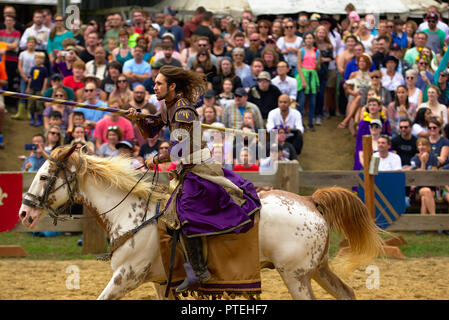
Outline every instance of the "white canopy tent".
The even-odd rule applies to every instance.
[[[354,4],[358,13],[363,15],[368,13],[377,14],[398,14],[402,16],[421,17],[426,11],[428,6],[433,5],[438,7],[443,16],[447,18],[448,5],[434,0],[344,0],[322,0],[318,1],[302,0],[216,0],[212,1],[198,0],[164,0],[157,5],[151,8],[151,11],[158,10],[168,7],[172,7],[180,12],[180,16],[191,15],[197,7],[202,6],[211,11],[217,14],[228,14],[238,18],[244,10],[250,9],[256,15],[268,15],[293,14],[303,11],[311,13],[346,14],[344,10],[345,6],[349,3]]]
[[[408,7],[400,0],[379,0],[375,1],[369,0],[350,0],[346,1],[324,0],[317,1],[303,0],[279,0],[275,1],[269,0],[247,0],[250,6],[252,11],[255,15],[275,14],[288,14],[300,12],[300,11],[333,14],[346,14],[344,9],[348,3],[352,3],[359,14],[365,14],[370,13],[374,14],[393,13],[405,13],[409,11]]]
[[[21,5],[42,5],[57,6],[58,4],[58,0],[0,0],[0,4],[8,4],[12,5],[16,4]],[[81,3],[82,0],[71,0],[71,4],[77,4]]]

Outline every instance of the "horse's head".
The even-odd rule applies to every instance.
[[[75,150],[76,146],[69,148],[64,148],[54,152],[39,170],[36,174],[32,183],[27,193],[23,196],[22,205],[19,211],[19,216],[23,225],[30,229],[35,228],[41,217],[48,213],[55,218],[59,213],[58,207],[64,204],[72,204],[77,182],[76,172],[77,168],[71,165],[70,168],[67,161]]]

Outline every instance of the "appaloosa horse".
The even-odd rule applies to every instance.
[[[263,265],[272,265],[279,271],[293,299],[315,299],[310,283],[312,278],[337,299],[355,299],[354,291],[330,270],[328,263],[329,235],[330,228],[343,233],[348,240],[351,251],[346,261],[353,267],[369,261],[381,252],[382,242],[378,234],[378,230],[363,203],[355,195],[344,189],[334,187],[319,189],[310,197],[302,197],[288,192],[276,190],[264,192],[260,196],[262,204],[259,223],[259,232],[260,260]],[[19,213],[22,223],[30,229],[34,228],[42,216],[48,213],[55,216],[59,213],[54,209],[73,201],[85,204],[107,232],[112,242],[128,231],[140,225],[144,216],[149,191],[152,185],[142,180],[131,193],[126,197],[137,181],[136,173],[131,167],[129,159],[119,158],[112,160],[95,157],[74,152],[74,148],[65,147],[54,150],[49,159],[37,173],[28,191],[25,195]],[[111,263],[113,277],[97,299],[117,299],[146,281],[153,281],[159,298],[163,298],[164,286],[158,285],[167,279],[162,262],[158,240],[157,224],[149,223],[117,249],[112,256]],[[156,212],[157,195],[150,196],[148,219]],[[114,208],[123,198],[125,200]]]

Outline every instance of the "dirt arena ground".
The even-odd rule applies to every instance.
[[[8,259],[1,259],[0,264],[0,300],[40,299],[57,300],[88,300],[95,299],[101,292],[108,282],[112,274],[108,263],[104,262],[87,260],[68,261],[47,261]],[[449,257],[434,257],[432,258],[409,258],[405,260],[386,259],[374,261],[372,265],[355,271],[347,277],[341,277],[354,289],[358,299],[369,300],[424,300],[428,299],[435,300],[449,299],[449,281],[447,275],[447,267],[449,263]],[[262,272],[262,299],[281,300],[287,300],[291,298],[277,271],[265,269]],[[156,295],[151,283],[146,283],[127,295],[124,299],[155,299]],[[73,265],[77,267],[80,273],[79,289],[68,289],[67,284],[74,285],[70,277],[74,269]],[[334,299],[314,282],[313,282],[314,291],[318,299]],[[378,282],[372,280],[378,275]]]

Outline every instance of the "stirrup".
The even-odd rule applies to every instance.
[[[176,288],[176,292],[181,292],[185,291],[189,289],[195,289],[199,287],[200,286],[200,282],[193,269],[190,263],[186,262],[185,264],[184,262],[184,268],[186,272],[186,277],[184,281]]]

